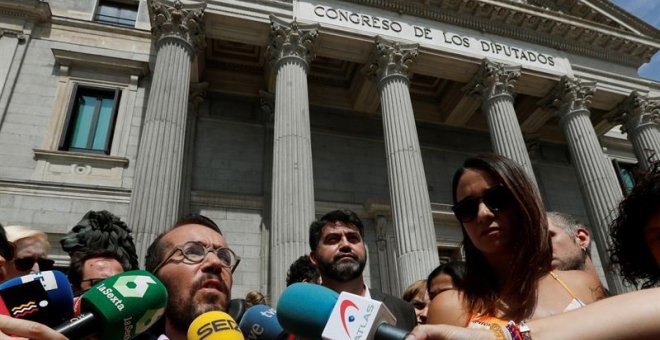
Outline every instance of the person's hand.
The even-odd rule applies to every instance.
[[[4,315],[0,315],[0,339],[15,339],[23,337],[23,338],[39,340],[67,340],[67,338],[47,326],[32,321],[17,319]]]
[[[407,340],[495,340],[495,335],[492,331],[488,330],[473,329],[447,325],[417,325],[406,339]]]

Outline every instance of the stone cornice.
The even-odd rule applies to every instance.
[[[68,66],[82,65],[89,66],[96,68],[102,68],[125,71],[127,74],[143,76],[149,73],[149,66],[148,55],[144,55],[144,60],[140,60],[114,57],[100,54],[93,54],[76,51],[63,50],[59,49],[52,49],[53,55],[58,64]],[[126,53],[127,57],[136,57],[136,54],[130,54]]]
[[[505,36],[546,46],[573,53],[636,67],[649,60],[660,47],[660,38],[635,35],[630,32],[530,5],[494,0],[462,0],[444,1],[437,5],[426,5],[420,2],[396,0],[346,0],[346,2],[381,8],[399,13],[425,18],[458,26],[466,27],[489,33]]]
[[[17,17],[35,21],[38,22],[46,22],[52,15],[49,4],[45,2],[37,0],[0,0],[0,15],[3,16]]]

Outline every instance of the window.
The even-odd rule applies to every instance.
[[[130,27],[135,27],[138,9],[138,4],[100,0],[94,17],[94,21],[115,25]]]
[[[631,191],[635,185],[637,176],[637,164],[627,163],[616,160],[612,160],[613,165],[616,171],[618,179],[624,195],[626,195],[631,192]]]
[[[82,87],[76,85],[73,91],[73,95],[59,149],[67,151],[75,151],[110,154],[110,149],[119,100],[120,92],[118,89],[101,89]]]

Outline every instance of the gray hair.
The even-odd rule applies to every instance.
[[[555,211],[547,212],[547,218],[553,222],[557,226],[564,230],[569,236],[574,237],[577,235],[577,232],[579,228],[585,229],[591,236],[591,232],[590,228],[580,222],[573,216],[568,214]],[[587,255],[591,256],[591,239],[590,242],[586,249]]]

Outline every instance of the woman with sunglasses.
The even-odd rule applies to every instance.
[[[25,275],[41,271],[53,270],[54,261],[46,258],[48,250],[50,245],[44,232],[32,229],[22,226],[6,226],[7,239],[15,245],[15,255],[13,260],[8,264],[7,269],[8,279]]]
[[[505,157],[493,154],[483,154],[466,160],[454,176],[452,186],[453,190],[454,214],[462,225],[466,262],[465,278],[459,289],[443,292],[434,298],[429,309],[427,324],[446,324],[464,327],[488,328],[492,325],[505,326],[510,320],[518,323],[575,309],[601,298],[603,293],[601,284],[587,274],[579,271],[551,272],[552,251],[545,210],[535,185],[520,166]]]

